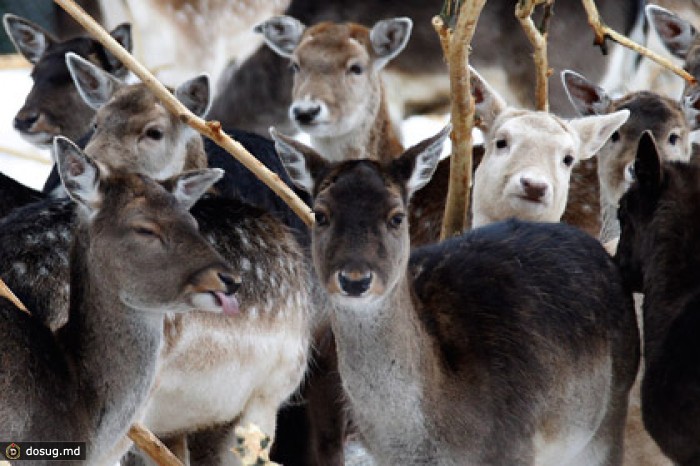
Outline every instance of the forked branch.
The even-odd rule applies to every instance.
[[[198,117],[191,112],[180,102],[142,65],[81,8],[72,0],[53,0],[58,4],[131,71],[157,96],[166,108],[187,124],[222,147],[253,173],[288,204],[293,211],[309,226],[313,225],[314,219],[310,208],[275,174],[248,152],[244,147],[221,130],[221,124],[217,121],[206,121]]]
[[[548,79],[551,74],[551,70],[548,65],[548,59],[547,42],[549,21],[551,17],[554,0],[519,0],[516,5],[515,14],[520,22],[523,29],[534,50],[533,55],[536,72],[536,109],[542,111],[549,111],[548,94]],[[539,5],[544,5],[544,13],[542,21],[539,29],[535,24],[532,18],[533,10]]]
[[[697,80],[689,73],[683,69],[677,66],[665,58],[655,53],[647,48],[636,43],[628,38],[605,25],[600,17],[599,13],[594,0],[582,0],[585,9],[588,17],[588,21],[592,28],[595,34],[595,45],[600,46],[603,53],[607,53],[607,47],[606,40],[609,38],[622,45],[652,60],[683,78],[689,84],[696,84]]]
[[[470,200],[470,192],[472,168],[472,130],[474,126],[475,105],[470,89],[470,76],[468,62],[471,41],[475,31],[477,22],[486,0],[471,0],[462,2],[454,28],[451,30],[442,18],[434,17],[433,24],[439,36],[448,63],[452,101],[451,118],[453,129],[451,136],[452,144],[452,154],[450,164],[450,176],[443,223],[440,238],[444,239],[462,233],[467,227],[468,211]]]

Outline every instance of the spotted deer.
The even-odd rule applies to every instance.
[[[73,140],[79,140],[89,129],[95,111],[85,104],[75,88],[64,59],[66,52],[72,52],[96,64],[120,79],[126,76],[127,70],[119,61],[96,40],[86,37],[77,37],[65,40],[58,40],[41,27],[23,18],[10,14],[4,14],[3,19],[5,30],[18,51],[34,66],[31,75],[34,83],[23,105],[14,118],[14,126],[24,139],[38,146],[49,147],[54,136],[61,135]],[[130,25],[122,24],[112,30],[111,36],[124,46],[127,50],[131,50],[132,43]]]
[[[601,87],[594,84],[578,73],[566,69],[561,76],[574,108],[582,115],[604,115],[623,110],[629,111],[630,118],[600,147],[596,158],[579,170],[575,170],[571,196],[563,220],[579,225],[605,242],[619,236],[619,228],[617,222],[617,206],[620,198],[634,180],[633,164],[635,159],[637,142],[644,131],[650,130],[659,142],[659,148],[665,160],[689,160],[691,151],[690,132],[700,127],[700,122],[692,122],[690,117],[700,96],[685,99],[682,103],[650,91],[639,91],[630,93],[618,98],[613,98]]]
[[[203,170],[185,173],[171,180],[169,191],[145,176],[103,170],[66,139],[58,138],[55,143],[61,177],[79,213],[70,260],[71,290],[70,318],[62,329],[53,333],[38,319],[22,312],[5,299],[0,301],[0,317],[3,321],[0,343],[4,355],[13,355],[0,361],[0,426],[4,434],[18,442],[39,439],[55,441],[86,441],[86,464],[113,464],[125,449],[123,440],[132,421],[141,419],[150,393],[157,384],[156,378],[160,368],[159,355],[164,345],[163,324],[168,314],[182,315],[193,310],[227,319],[239,311],[234,293],[240,285],[230,266],[198,232],[194,219],[187,211],[221,174],[218,170]]]
[[[567,225],[510,221],[476,229],[463,236],[411,251],[406,217],[409,197],[429,181],[450,128],[386,163],[362,159],[332,164],[312,149],[274,132],[280,153],[293,178],[313,194],[316,223],[312,231],[312,259],[318,279],[332,305],[330,315],[337,342],[340,376],[359,430],[378,464],[510,464],[515,465],[620,464],[628,393],[637,371],[639,344],[630,295],[626,293],[615,264],[595,239]]]
[[[644,294],[643,312],[644,328],[644,370],[641,389],[641,406],[644,425],[661,450],[677,465],[695,465],[700,461],[700,414],[696,403],[700,382],[699,366],[700,350],[696,336],[700,329],[697,273],[700,262],[696,241],[698,230],[698,199],[700,183],[700,167],[694,164],[664,160],[651,132],[647,131],[641,136],[635,161],[635,181],[621,199],[619,212],[621,235],[616,257],[624,278],[631,290]]]

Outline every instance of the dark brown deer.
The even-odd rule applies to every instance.
[[[595,158],[574,169],[572,177],[571,193],[563,221],[576,225],[605,242],[619,236],[617,221],[617,206],[620,198],[634,180],[633,164],[635,159],[637,142],[644,131],[651,130],[658,142],[664,160],[688,160],[690,156],[690,132],[700,127],[700,122],[694,124],[689,117],[694,111],[695,101],[687,99],[681,103],[650,91],[639,91],[630,93],[618,98],[613,98],[601,87],[596,85],[578,73],[567,70],[562,73],[562,79],[572,104],[579,114],[586,116],[595,115],[604,115],[625,109],[629,111],[629,118],[618,130],[614,132],[597,153]]]
[[[446,131],[412,148],[387,165],[365,159],[332,164],[308,147],[275,133],[279,152],[295,180],[313,193],[316,224],[312,233],[312,257],[318,278],[332,304],[331,321],[337,341],[340,375],[359,430],[379,464],[491,465],[563,464],[620,465],[628,394],[638,369],[639,343],[631,297],[625,290],[615,264],[595,239],[567,225],[526,223],[513,220],[474,230],[464,236],[410,251],[406,206],[411,195],[427,183],[437,164]]]
[[[69,322],[54,335],[41,321],[18,310],[6,300],[1,300],[0,314],[3,321],[0,343],[4,356],[0,365],[0,427],[4,435],[17,441],[87,441],[87,464],[113,464],[124,451],[118,448],[131,423],[142,418],[147,399],[155,384],[163,338],[163,323],[167,312],[207,311],[213,314],[233,314],[238,312],[238,304],[233,294],[240,286],[230,267],[197,230],[195,221],[187,211],[221,174],[217,169],[189,172],[172,180],[170,193],[147,177],[115,171],[106,173],[68,141],[58,138],[55,149],[62,178],[80,213],[71,254],[71,301]]]
[[[86,37],[80,37],[64,40],[58,40],[41,27],[23,18],[11,14],[7,14],[2,17],[5,29],[17,49],[34,67],[32,71],[33,86],[22,107],[15,116],[14,125],[24,139],[38,146],[48,147],[55,135],[62,135],[74,140],[81,138],[89,129],[95,111],[84,103],[74,86],[65,61],[65,53],[70,52],[75,53],[99,66],[115,76],[122,78],[126,76],[128,70],[96,40]],[[127,49],[131,51],[131,34],[129,25],[123,24],[112,30],[111,35]]]
[[[679,465],[700,465],[700,411],[697,402],[700,391],[700,347],[697,335],[700,330],[700,288],[697,281],[700,271],[700,254],[696,239],[700,232],[698,199],[700,195],[700,167],[693,164],[664,161],[651,132],[645,132],[640,140],[634,166],[636,180],[621,199],[619,213],[621,235],[616,257],[628,286],[634,291],[644,293],[643,311],[644,327],[644,372],[641,390],[643,420],[647,430],[665,454]]]

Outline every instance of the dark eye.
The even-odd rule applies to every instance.
[[[390,228],[397,229],[400,227],[405,217],[405,213],[395,213],[390,217],[388,221],[388,225]]]
[[[563,162],[567,167],[569,167],[573,164],[574,160],[574,156],[568,154],[564,157]]]
[[[681,138],[676,134],[674,133],[669,136],[668,141],[671,145],[675,145],[678,141]]]
[[[353,64],[348,68],[348,72],[354,74],[359,75],[363,73],[364,71],[363,67],[361,65],[357,64]]]
[[[507,147],[507,141],[504,139],[500,139],[496,141],[496,147],[499,149],[503,149]]]
[[[160,129],[156,128],[150,128],[146,130],[145,135],[149,138],[157,141],[163,138],[163,133]]]
[[[290,69],[291,69],[293,73],[297,73],[300,71],[300,67],[298,63],[294,62],[293,61],[290,65]]]
[[[317,226],[321,227],[326,226],[329,224],[329,219],[327,215],[323,212],[316,210],[318,211],[314,211],[314,214],[316,225]]]
[[[612,142],[616,142],[620,140],[620,136],[619,131],[615,131],[611,136],[611,138],[610,138]]]
[[[138,227],[134,227],[134,229],[135,233],[141,236],[151,239],[156,239],[160,240],[160,237],[156,231],[152,228],[144,226],[136,226]]]

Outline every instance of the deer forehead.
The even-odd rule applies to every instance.
[[[159,123],[169,128],[176,128],[176,120],[166,108],[149,92],[134,91],[127,89],[118,91],[112,99],[97,112],[96,120],[99,127],[107,128],[115,136],[127,136],[133,133],[140,133],[144,126],[151,122]]]
[[[399,206],[404,203],[404,195],[400,186],[393,182],[379,170],[375,163],[365,160],[359,160],[344,163],[333,172],[331,172],[319,186],[319,191],[316,197],[316,204],[335,207],[340,215],[351,212],[359,212],[364,216],[369,216],[377,211],[382,212]]]
[[[368,30],[362,37],[352,33],[348,25],[331,25],[320,29],[311,28],[304,36],[294,53],[294,57],[304,69],[318,70],[320,72],[344,71],[350,61],[369,62],[370,54],[368,49],[369,37]]]

